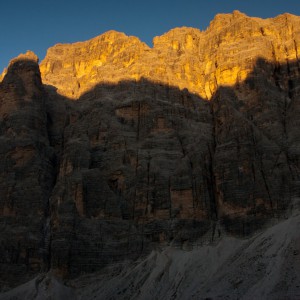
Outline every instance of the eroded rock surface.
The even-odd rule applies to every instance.
[[[150,48],[135,37],[129,37],[122,33],[110,31],[89,41],[71,44],[59,44],[49,49],[45,58],[41,63],[41,72],[44,83],[56,86],[60,94],[75,99],[99,83],[116,83],[123,80],[138,80],[142,77],[152,81],[187,89],[205,99],[210,99],[220,86],[229,85],[231,86],[244,81],[254,68],[258,57],[271,62],[279,64],[298,59],[300,50],[300,21],[298,17],[290,14],[284,14],[272,19],[251,18],[242,13],[236,11],[231,14],[218,14],[205,31],[186,27],[176,28],[161,36],[153,38],[153,48]]]
[[[112,31],[88,41],[69,45],[57,45],[49,49],[46,57],[40,66],[40,73],[35,55],[30,52],[12,61],[0,86],[0,110],[1,156],[0,183],[1,264],[5,271],[0,274],[2,289],[24,282],[40,272],[51,270],[55,275],[68,278],[99,270],[112,264],[135,259],[148,254],[154,249],[170,245],[188,250],[196,243],[208,243],[228,234],[245,238],[285,215],[294,198],[299,196],[299,176],[300,134],[298,128],[300,109],[299,103],[300,69],[298,57],[299,45],[299,17],[286,14],[273,19],[264,20],[248,17],[240,12],[227,15],[218,15],[205,32],[190,28],[175,29],[155,39],[152,50],[136,38]]]
[[[47,96],[42,83],[36,55],[29,52],[25,55],[21,55],[12,61],[0,86],[0,205],[0,224],[1,228],[0,247],[1,274],[0,278],[1,286],[4,287],[7,282],[12,283],[26,280],[33,274],[47,270],[48,258],[48,243],[49,229],[47,225],[50,221],[48,214],[49,199],[54,185],[55,178],[53,162],[55,155],[54,151],[49,144],[47,122],[46,100]]]

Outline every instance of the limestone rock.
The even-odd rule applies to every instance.
[[[273,19],[267,19],[251,18],[235,10],[234,14],[217,15],[208,28],[202,32],[197,29],[184,27],[175,29],[153,40],[154,47],[150,48],[136,38],[113,31],[108,32],[87,42],[63,45],[59,44],[49,49],[47,54],[41,65],[41,70],[43,82],[57,87],[59,93],[74,99],[78,98],[83,93],[99,83],[111,82],[115,83],[120,81],[129,79],[138,80],[143,77],[154,82],[159,82],[184,89],[185,88],[205,99],[210,99],[217,89],[221,86],[227,85],[231,86],[239,82],[243,82],[252,71],[258,58],[260,58],[280,64],[288,60],[297,60],[300,49],[299,30],[300,21],[298,17],[288,14],[281,15]]]
[[[114,31],[110,31],[87,42],[81,42],[67,45],[59,44],[49,49],[45,58],[42,62],[40,67],[43,74],[43,82],[47,84],[55,86],[61,94],[73,98],[79,97],[82,93],[92,89],[97,83],[104,82],[117,82],[123,79],[139,78],[139,76],[135,62],[150,48],[135,37],[127,37],[125,34]],[[124,75],[124,69],[131,66],[131,71]]]
[[[48,252],[47,213],[49,199],[54,182],[54,168],[53,163],[54,153],[49,144],[47,126],[47,114],[45,106],[47,95],[42,84],[36,57],[32,52],[18,57],[10,63],[7,73],[0,85],[0,163],[0,221],[1,231],[0,240],[1,264],[0,281],[2,287],[4,282],[13,282],[18,283],[35,274],[46,269]]]
[[[11,66],[18,61],[31,61],[37,63],[39,62],[38,58],[35,53],[29,50],[24,54],[20,54],[19,56],[15,58],[10,61],[9,66]],[[1,75],[0,73],[0,83],[4,77],[7,73],[8,69],[6,67]]]
[[[245,238],[286,215],[294,200],[300,196],[299,164],[300,134],[298,128],[300,115],[299,18],[288,14],[265,20],[249,17],[237,11],[232,14],[216,16],[206,31],[189,28],[177,28],[155,39],[152,49],[134,37],[111,31],[89,41],[66,45],[57,45],[49,49],[39,69],[36,56],[29,53],[13,61],[0,85],[0,177],[1,271],[1,283],[13,286],[43,271],[51,271],[54,275],[66,278],[74,277],[147,255],[153,249],[170,246],[186,249],[221,238],[224,233]]]

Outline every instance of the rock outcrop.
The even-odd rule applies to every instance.
[[[1,286],[5,285],[3,281],[14,282],[24,281],[37,272],[46,271],[48,262],[47,255],[50,218],[48,214],[49,200],[54,184],[55,178],[53,160],[55,156],[54,149],[50,146],[48,136],[46,102],[47,95],[42,84],[36,56],[30,51],[12,61],[0,86],[0,183],[0,219],[1,233],[0,237],[1,269],[0,282]]]
[[[234,14],[217,15],[206,31],[186,27],[176,28],[161,36],[153,38],[153,48],[150,48],[135,37],[129,37],[121,33],[110,31],[89,41],[72,44],[59,44],[49,49],[45,58],[41,64],[41,72],[44,83],[56,86],[60,94],[75,99],[99,83],[117,83],[123,80],[138,80],[143,77],[151,81],[187,89],[205,99],[210,99],[220,86],[231,86],[244,81],[254,68],[258,57],[277,64],[281,64],[298,59],[300,48],[300,22],[298,17],[288,14],[281,15],[273,19],[262,19],[249,17],[235,10]]]
[[[28,53],[11,62],[0,85],[0,162],[0,223],[2,227],[0,250],[1,264],[5,271],[0,273],[2,289],[24,282],[38,273],[51,270],[58,277],[69,278],[100,270],[107,266],[147,255],[153,249],[170,245],[184,249],[192,249],[195,244],[212,242],[226,234],[245,237],[286,215],[295,198],[300,196],[299,166],[300,160],[300,134],[298,128],[300,113],[300,66],[298,56],[300,49],[300,18],[287,14],[268,20],[250,18],[239,12],[227,15],[218,15],[205,32],[190,28],[177,28],[154,40],[154,47],[150,48],[136,38],[112,31],[88,41],[69,45],[57,45],[49,49],[39,68],[34,54]]]

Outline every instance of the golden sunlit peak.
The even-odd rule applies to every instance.
[[[153,39],[153,49],[141,42],[138,38],[113,30],[108,31],[99,36],[88,41],[66,45],[58,45],[51,48],[40,66],[44,83],[56,86],[59,93],[72,98],[77,98],[87,90],[102,82],[116,82],[128,79],[146,78],[152,81],[187,89],[205,99],[210,99],[217,89],[221,86],[232,86],[245,80],[253,70],[259,56],[267,61],[279,62],[296,59],[300,49],[299,35],[293,34],[293,28],[300,28],[300,17],[279,16],[273,19],[251,18],[237,10],[230,14],[218,14],[206,31],[188,27],[175,28],[164,34]]]

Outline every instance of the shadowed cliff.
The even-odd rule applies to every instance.
[[[142,79],[138,81],[123,81],[116,84],[99,84],[74,102],[57,94],[55,88],[42,85],[38,66],[34,60],[20,60],[11,64],[0,86],[1,178],[0,184],[1,264],[1,287],[13,286],[26,281],[38,273],[50,270],[59,276],[75,277],[84,272],[93,272],[113,263],[136,259],[147,254],[153,249],[170,245],[184,249],[214,241],[227,234],[246,237],[289,213],[287,209],[299,194],[299,131],[297,127],[299,116],[299,61],[276,64],[259,59],[246,80],[231,87],[220,87],[209,102],[188,91]]]

